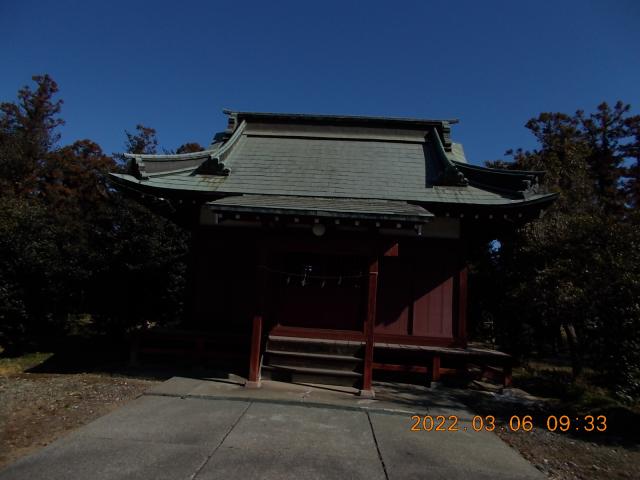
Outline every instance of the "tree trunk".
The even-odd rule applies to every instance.
[[[579,349],[579,344],[576,332],[573,324],[569,323],[563,323],[562,326],[566,335],[570,353],[572,364],[572,368],[573,378],[575,379],[581,374],[583,365],[582,364],[582,360]]]

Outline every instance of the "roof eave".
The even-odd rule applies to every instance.
[[[208,204],[207,207],[212,211],[222,213],[241,213],[272,215],[340,219],[374,220],[389,221],[408,223],[427,223],[435,216],[430,213],[422,215],[390,214],[340,211],[309,209],[296,209],[284,208],[262,207],[249,207]]]

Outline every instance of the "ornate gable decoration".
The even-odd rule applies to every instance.
[[[464,174],[453,165],[446,163],[442,172],[438,178],[436,182],[438,185],[447,186],[467,186],[469,182],[468,181]]]
[[[449,158],[447,154],[447,149],[451,151],[450,128],[447,123],[443,128],[443,134],[447,143],[443,144],[443,142],[438,131],[434,126],[431,131],[431,138],[435,146],[437,154],[442,166],[442,170],[436,181],[436,185],[449,186],[466,186],[470,183],[462,171],[459,170],[456,166]]]
[[[134,156],[130,161],[128,167],[129,173],[139,180],[149,179],[149,177],[145,169],[145,165],[141,156]]]
[[[544,176],[544,172],[534,171],[526,171],[490,168],[454,162],[458,170],[464,173],[472,185],[490,191],[502,193],[519,198],[526,199],[533,195],[545,193],[545,189],[542,187],[541,182]]]
[[[222,160],[215,155],[209,155],[209,158],[204,161],[194,172],[194,174],[212,175],[223,176],[228,176],[230,172],[229,168],[227,168]]]

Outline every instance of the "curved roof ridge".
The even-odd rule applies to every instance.
[[[456,165],[465,168],[493,172],[491,173],[506,175],[516,176],[529,175],[544,175],[546,171],[536,170],[519,170],[515,169],[499,168],[489,167],[481,165],[475,165],[455,160],[451,161]]]
[[[164,154],[160,155],[150,154],[135,154],[127,153],[123,155],[130,160],[128,167],[129,172],[138,179],[145,179],[151,176],[159,176],[165,174],[182,172],[192,170],[198,173],[228,175],[229,169],[225,167],[224,162],[230,151],[242,135],[247,122],[243,121],[228,140],[214,149],[207,149],[197,152],[177,154]]]
[[[124,154],[125,158],[133,159],[138,158],[148,161],[171,161],[188,160],[206,157],[217,152],[221,148],[219,147],[212,149],[207,149],[196,152],[169,154],[144,154],[126,153]]]

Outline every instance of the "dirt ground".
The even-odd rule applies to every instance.
[[[493,415],[496,419],[496,425],[505,426],[494,431],[503,441],[518,451],[528,460],[551,479],[573,480],[578,479],[639,479],[638,470],[640,463],[640,435],[638,431],[640,416],[635,410],[618,406],[604,409],[590,408],[583,405],[567,404],[554,399],[535,397],[517,387],[504,394],[466,389],[460,393],[470,407],[480,415]],[[549,415],[559,416],[566,415],[571,418],[603,414],[607,417],[607,432],[575,432],[571,429],[566,432],[552,432],[546,429],[544,419]],[[512,415],[522,418],[526,415],[532,416],[534,428],[530,431],[512,431],[506,427]]]
[[[553,479],[608,479],[636,479],[639,475],[637,470],[640,465],[640,450],[636,447],[617,445],[604,445],[562,434],[538,430],[531,432],[497,432],[501,439],[517,450],[540,470]]]
[[[0,376],[0,468],[52,442],[66,433],[111,411],[130,400],[134,399],[157,382],[99,374],[58,374],[20,373],[15,375]]]
[[[157,381],[100,373],[7,373],[6,369],[0,376],[0,468],[52,442],[66,433],[107,413],[140,395]],[[507,443],[517,450],[551,479],[625,479],[638,478],[637,468],[640,464],[640,441],[630,441],[629,436],[619,441],[616,437],[578,437],[573,435],[549,432],[543,429],[537,429],[532,432],[495,432]],[[471,401],[478,414],[495,414],[499,408],[505,407],[499,395],[494,397],[483,395],[485,399],[494,398],[488,402]],[[512,405],[507,408],[505,415],[531,413]],[[635,429],[637,425],[629,425],[629,429]]]

